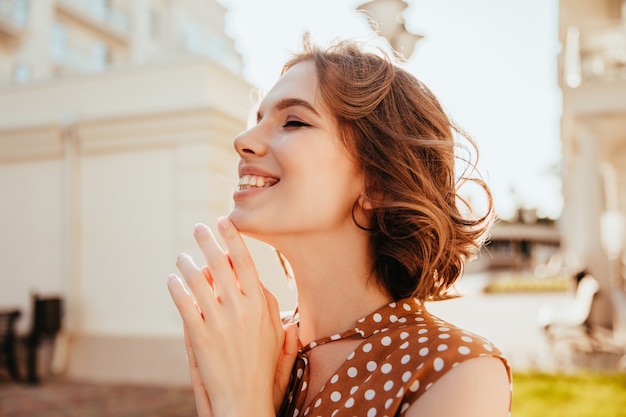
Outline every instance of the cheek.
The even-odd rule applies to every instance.
[[[343,151],[337,148],[332,137],[308,137],[306,141],[283,142],[281,146],[274,149],[278,160],[287,177],[296,183],[299,193],[307,195],[306,200],[314,206],[319,207],[320,203],[315,198],[328,200],[335,204],[344,200],[349,201],[350,208],[363,191],[363,174],[354,161],[348,158]]]
[[[315,185],[318,197],[320,201],[312,201],[311,203],[317,206],[324,205],[332,206],[336,210],[343,214],[351,212],[354,203],[362,193],[363,189],[363,181],[362,176],[359,171],[355,169],[353,165],[344,160],[337,160],[328,164],[324,172],[317,172]]]

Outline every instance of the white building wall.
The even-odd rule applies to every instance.
[[[193,60],[141,68],[133,68],[62,80],[34,82],[21,88],[8,87],[0,92],[0,184],[3,197],[0,207],[0,266],[3,270],[0,306],[16,305],[24,311],[19,330],[24,333],[30,324],[30,291],[63,296],[65,306],[64,327],[55,359],[56,369],[76,379],[85,380],[182,385],[189,382],[182,338],[181,321],[166,288],[167,275],[175,271],[176,254],[186,251],[200,263],[204,262],[192,236],[193,225],[201,221],[213,227],[218,216],[229,213],[238,158],[231,142],[247,126],[250,87],[238,77],[208,60]],[[253,254],[266,285],[278,295],[282,309],[292,309],[296,296],[285,281],[274,252],[265,245],[253,244]]]
[[[169,149],[84,156],[81,189],[81,243],[81,265],[82,285],[80,290],[81,316],[80,329],[94,334],[180,334],[180,330],[172,316],[164,286],[164,272],[172,268],[172,261],[175,257],[173,245],[173,207],[174,179],[171,153]]]
[[[2,196],[0,201],[0,305],[4,308],[30,306],[31,292],[67,294],[67,272],[65,258],[67,246],[64,234],[64,212],[66,208],[62,197],[65,193],[63,161],[55,160],[37,160],[5,165],[0,164],[0,190]],[[27,329],[28,321],[23,319],[18,324],[18,330],[24,333]]]

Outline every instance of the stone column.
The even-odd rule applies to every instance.
[[[566,227],[567,246],[600,283],[600,290],[596,297],[596,301],[589,320],[594,324],[611,327],[612,321],[612,304],[610,294],[611,285],[609,260],[602,244],[601,227],[601,217],[604,210],[604,187],[599,167],[598,150],[600,138],[587,125],[576,130],[577,153],[573,156],[574,160],[571,166],[570,176],[567,187],[568,199],[565,210],[570,213]]]

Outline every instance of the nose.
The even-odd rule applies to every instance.
[[[259,125],[257,125],[240,134],[235,138],[234,143],[235,149],[242,159],[248,157],[255,155],[258,156],[264,155],[267,150],[267,145],[264,139]]]

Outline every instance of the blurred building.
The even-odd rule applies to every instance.
[[[224,29],[225,8],[214,0],[0,0],[0,270],[0,308],[17,306],[24,312],[18,328],[24,334],[30,325],[31,293],[62,295],[65,305],[63,328],[53,363],[56,369],[77,378],[93,380],[185,384],[188,380],[180,319],[166,289],[167,275],[175,271],[175,256],[183,251],[203,262],[191,236],[194,223],[203,222],[212,226],[219,215],[227,214],[236,180],[237,157],[232,145],[233,138],[247,126],[251,87],[241,76],[242,60]],[[253,245],[262,276],[282,279],[277,260],[268,247]]]
[[[601,282],[598,308],[591,319],[599,324],[610,324],[612,312],[611,294],[624,288],[624,255],[626,200],[626,0],[560,0],[559,17],[559,36],[562,46],[559,58],[559,79],[563,100],[562,127],[564,204],[563,216],[561,220],[564,252],[569,259],[589,269]]]
[[[497,221],[490,231],[487,244],[482,247],[478,257],[470,263],[466,269],[467,273],[478,273],[503,271],[532,274],[540,272],[546,266],[555,262],[560,256],[560,233],[556,222],[551,219],[537,218],[535,209],[518,209],[519,214],[516,218]],[[550,271],[549,275],[559,275],[564,273],[563,267],[558,269]]]

